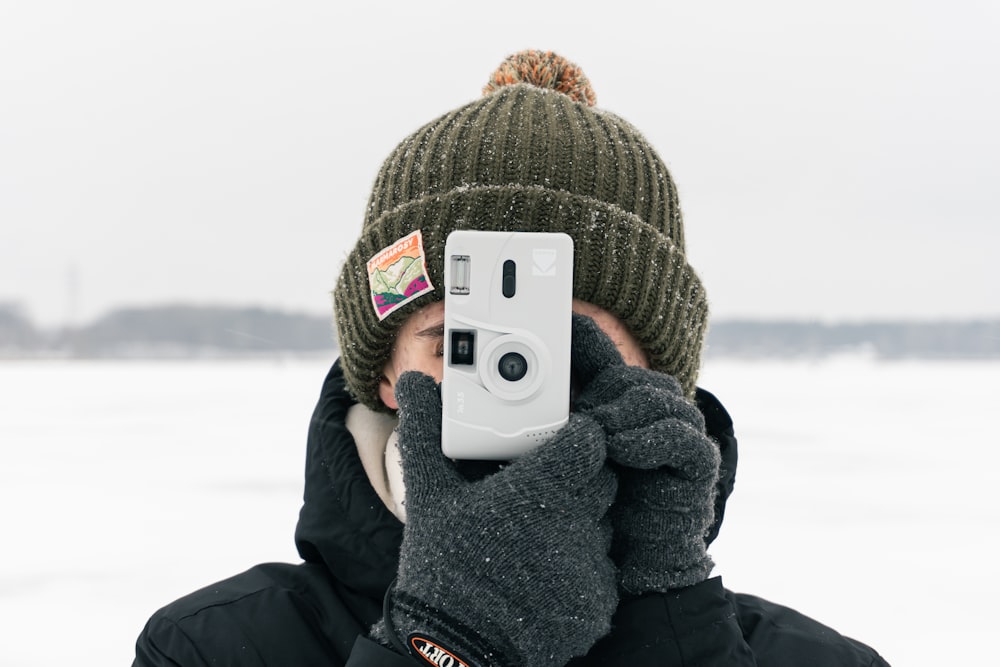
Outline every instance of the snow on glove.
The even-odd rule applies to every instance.
[[[619,493],[611,513],[614,530],[612,554],[618,566],[622,591],[637,594],[689,586],[707,579],[713,564],[706,551],[705,536],[713,521],[715,488],[720,462],[719,449],[706,433],[703,417],[695,405],[686,399],[679,383],[673,377],[657,371],[626,365],[614,344],[590,318],[573,315],[573,367],[580,390],[573,407],[594,418],[608,434],[608,456],[619,465]]]
[[[615,567],[608,554],[611,530],[607,513],[616,493],[616,478],[606,464],[605,435],[594,419],[577,414],[547,442],[482,480],[468,482],[441,452],[441,408],[439,388],[431,377],[410,371],[401,376],[396,389],[407,514],[397,579],[387,601],[389,621],[384,630],[376,626],[375,635],[396,633],[411,653],[423,653],[431,663],[448,654],[469,665],[562,665],[574,655],[582,655],[610,629],[610,620],[618,601]]]

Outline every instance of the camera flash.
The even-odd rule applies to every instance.
[[[450,261],[450,293],[458,295],[468,295],[470,292],[469,280],[470,274],[470,255],[452,255]]]

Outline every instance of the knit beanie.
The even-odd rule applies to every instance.
[[[676,377],[689,397],[693,396],[709,310],[703,285],[686,261],[682,219],[676,188],[664,163],[638,130],[617,115],[596,108],[594,91],[579,68],[552,52],[526,51],[509,56],[490,78],[480,98],[432,120],[402,141],[382,164],[370,196],[360,237],[346,260],[333,293],[342,368],[350,391],[360,402],[376,410],[388,410],[379,399],[378,386],[398,330],[411,313],[444,297],[444,244],[449,232],[459,229],[564,232],[574,240],[574,296],[616,314],[646,351],[652,367]]]

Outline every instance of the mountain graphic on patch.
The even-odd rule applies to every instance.
[[[385,319],[392,311],[413,299],[433,289],[427,274],[421,234],[418,230],[377,253],[368,263],[369,279],[373,304],[380,320]]]
[[[376,269],[371,278],[373,296],[381,311],[404,300],[426,288],[428,282],[423,270],[423,263],[420,258],[404,257],[383,270]]]

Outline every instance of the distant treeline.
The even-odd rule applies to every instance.
[[[49,331],[37,328],[18,307],[0,304],[0,358],[48,357],[113,358],[153,357],[158,358],[257,356],[273,354],[337,354],[331,317],[257,308],[215,307],[180,305],[118,309],[86,326]],[[775,358],[807,358],[861,352],[881,358],[958,359],[1000,358],[1000,319],[979,321],[885,322],[839,324],[787,321],[714,320],[710,325],[705,354],[710,357]]]
[[[259,356],[275,353],[307,354],[336,351],[331,318],[256,308],[220,307],[181,305],[117,309],[86,326],[48,331],[37,329],[19,309],[0,305],[0,356],[62,356],[86,358],[123,358],[146,357],[157,358]]]
[[[979,321],[881,322],[832,324],[786,321],[719,321],[711,323],[707,343],[707,355],[715,357],[774,358],[806,358],[860,352],[884,359],[977,359],[1000,358],[1000,319]]]

